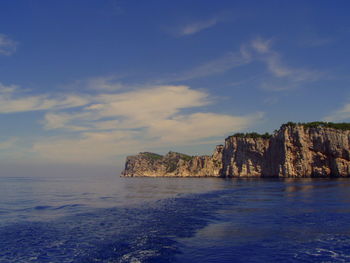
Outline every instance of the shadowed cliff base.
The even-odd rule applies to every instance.
[[[163,156],[153,153],[146,152],[133,156],[127,156],[125,168],[121,175],[130,177],[137,176],[160,177],[350,177],[350,123],[337,123],[321,122],[299,123],[288,122],[282,125],[279,130],[275,130],[274,134],[242,133],[237,133],[225,139],[225,145],[217,145],[212,156],[189,156],[181,153],[171,152]]]

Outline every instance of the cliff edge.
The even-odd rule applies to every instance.
[[[288,123],[281,126],[273,135],[252,133],[238,133],[225,139],[225,145],[218,145],[211,156],[190,156],[174,152],[170,152],[164,156],[147,152],[127,157],[123,176],[148,176],[157,177],[161,176],[180,177],[295,177],[350,177],[350,123],[336,123],[313,122],[311,123]]]

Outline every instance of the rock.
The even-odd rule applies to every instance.
[[[209,176],[216,177],[346,177],[350,176],[350,130],[346,129],[335,128],[330,125],[316,123],[315,125],[303,124],[284,124],[273,136],[253,134],[237,134],[226,138],[225,145],[217,146],[212,156],[192,156],[171,152],[164,156],[151,153],[141,153],[135,156],[128,156],[123,174],[125,176],[151,176],[205,177]]]
[[[141,153],[135,156],[128,156],[126,162],[125,169],[122,173],[123,176],[143,176],[156,177],[161,176],[180,177],[191,177],[220,176],[220,172],[222,167],[222,153],[223,145],[217,146],[212,156],[190,156],[183,154],[174,152],[170,152],[164,156],[159,155],[147,152]]]

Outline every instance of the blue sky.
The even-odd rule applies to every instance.
[[[0,149],[0,163],[14,169],[19,165],[106,165],[121,167],[126,155],[144,151],[166,152],[170,150],[198,154],[210,154],[215,145],[223,142],[225,136],[242,131],[271,132],[286,121],[350,121],[349,58],[350,34],[349,1],[117,1],[108,0],[44,1],[15,1],[0,1]]]

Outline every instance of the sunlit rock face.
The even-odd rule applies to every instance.
[[[137,155],[127,157],[125,169],[121,175],[128,176],[142,176],[157,177],[161,176],[176,177],[216,177],[220,176],[220,172],[222,167],[222,152],[223,146],[217,146],[212,156],[190,156],[183,154],[174,152],[170,152],[164,156],[159,155],[152,153],[141,153]]]
[[[280,145],[277,147],[271,147],[271,152],[275,149],[282,148],[282,157],[277,167],[273,165],[278,176],[287,177],[304,177],[337,176],[346,176],[350,175],[350,131],[344,131],[336,129],[320,127],[314,128],[306,128],[302,126],[291,127],[285,126],[280,131],[274,140],[274,145]],[[280,152],[272,152],[272,156],[276,156]]]
[[[223,154],[223,169],[221,175],[227,177],[231,176],[240,177],[307,177],[350,176],[350,131],[323,127],[307,128],[302,125],[290,126],[285,125],[270,138],[244,138],[232,136],[226,139]]]
[[[225,139],[225,145],[223,151],[223,168],[220,174],[225,177],[233,176],[240,177],[254,176],[258,177],[262,176],[263,172],[265,171],[266,161],[266,153],[269,148],[269,139],[257,138],[245,138],[232,136]]]
[[[220,177],[346,177],[350,175],[350,131],[326,127],[309,127],[302,125],[281,125],[283,126],[270,137],[262,136],[231,136],[226,138],[224,146],[217,146],[212,156],[192,156],[171,152],[164,156],[148,153],[141,153],[135,156],[128,156],[123,176],[154,176],[203,177],[207,176]]]

